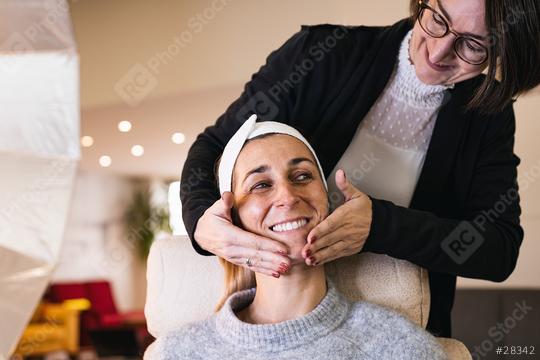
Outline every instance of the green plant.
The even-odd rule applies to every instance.
[[[125,231],[129,240],[135,247],[140,258],[144,261],[148,256],[150,247],[157,233],[161,231],[171,232],[169,221],[169,212],[167,206],[159,207],[152,206],[151,201],[151,194],[147,186],[138,186],[133,194],[131,203],[128,206],[124,215],[124,221]]]

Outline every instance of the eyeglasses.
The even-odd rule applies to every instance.
[[[430,36],[434,38],[442,38],[451,33],[456,36],[453,45],[455,53],[464,61],[472,65],[479,65],[483,63],[488,59],[489,53],[487,47],[475,39],[467,36],[463,36],[451,29],[444,17],[435,10],[429,6],[427,2],[423,0],[419,0],[420,7],[417,19],[422,29]]]

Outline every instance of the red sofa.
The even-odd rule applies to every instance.
[[[81,298],[87,298],[91,303],[91,308],[81,314],[81,330],[80,339],[82,346],[88,345],[92,345],[90,333],[95,330],[107,330],[117,328],[133,328],[137,333],[137,337],[143,343],[149,335],[146,328],[146,323],[143,310],[124,313],[120,313],[116,306],[109,281],[105,280],[95,280],[97,281],[60,283],[51,284],[46,294],[47,300],[59,303],[68,299]]]

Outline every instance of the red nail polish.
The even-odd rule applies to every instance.
[[[309,248],[306,252],[306,257],[310,257],[312,253],[310,249]]]
[[[272,276],[276,278],[279,278],[280,276],[280,274],[278,273],[272,273]]]
[[[281,254],[279,255],[287,256],[287,253],[286,252],[282,250],[278,250],[277,253]]]
[[[312,264],[317,260],[312,256],[310,256],[309,259]]]
[[[313,244],[316,240],[317,239],[316,236],[312,236],[310,242],[310,244]]]

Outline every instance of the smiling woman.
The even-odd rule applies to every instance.
[[[292,268],[287,266],[280,279],[249,270],[242,274],[243,268],[225,259],[220,259],[225,268],[226,281],[234,281],[238,287],[232,291],[230,287],[216,314],[205,320],[190,324],[159,338],[145,356],[154,359],[216,359],[259,358],[286,359],[297,358],[324,359],[446,359],[445,354],[433,336],[397,313],[366,302],[351,302],[338,292],[334,283],[326,277],[325,266],[308,266],[303,260],[302,254],[308,232],[327,217],[329,211],[326,184],[315,154],[305,139],[295,129],[283,124],[271,122],[256,123],[253,116],[239,129],[225,148],[219,165],[220,183],[223,188],[232,185],[233,194],[223,192],[236,217],[235,223],[245,230],[288,246]],[[248,267],[257,267],[266,260],[258,251],[247,262]],[[346,180],[342,178],[344,191],[350,194],[355,188],[346,186]]]
[[[454,0],[411,0],[410,4],[411,18],[417,20],[413,30],[410,52],[411,59],[415,64],[416,72],[419,79],[428,84],[450,84],[460,82],[477,76],[487,68],[487,74],[478,91],[469,103],[469,108],[477,108],[484,112],[495,112],[500,111],[517,96],[537,86],[540,80],[540,70],[538,63],[540,52],[540,38],[539,4],[537,0],[522,0],[518,1],[498,0],[486,2],[481,0],[458,1]],[[447,50],[452,47],[457,57]]]

